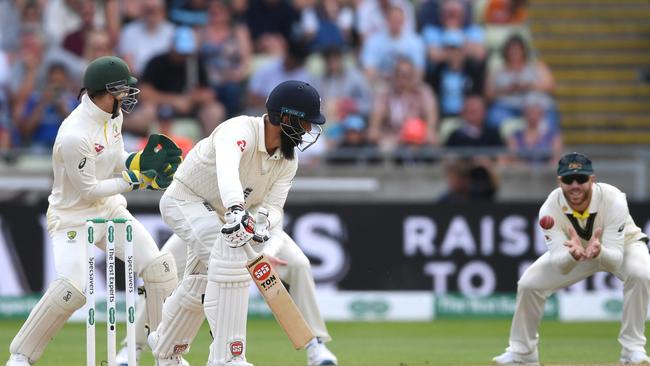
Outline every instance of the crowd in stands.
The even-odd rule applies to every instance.
[[[508,153],[492,160],[505,164],[553,164],[561,151],[560,118],[552,96],[554,83],[551,71],[536,54],[526,23],[526,0],[71,0],[0,0],[0,151],[23,150],[46,153],[51,149],[59,124],[76,105],[84,68],[92,58],[115,53],[125,59],[139,80],[139,104],[124,120],[126,148],[136,149],[147,134],[157,131],[170,134],[187,150],[225,119],[241,114],[261,115],[268,92],[282,80],[297,79],[309,82],[320,91],[328,123],[320,142],[305,152],[300,162],[311,164],[323,160],[332,164],[377,163],[388,155],[401,162],[436,161],[440,159],[426,152],[470,148]],[[468,177],[471,169],[456,169],[458,164],[451,164],[454,175]]]

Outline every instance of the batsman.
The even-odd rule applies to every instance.
[[[209,323],[213,339],[210,348],[208,366],[252,366],[246,359],[246,326],[250,275],[246,268],[247,256],[242,246],[256,238],[259,242],[254,249],[261,251],[268,236],[286,242],[288,246],[278,245],[302,261],[309,262],[296,244],[282,230],[283,207],[298,166],[294,148],[303,150],[315,143],[326,120],[320,111],[320,96],[310,84],[298,81],[286,81],[273,88],[266,102],[267,113],[260,117],[240,116],[224,121],[206,138],[200,141],[190,152],[160,202],[160,208],[163,219],[187,246],[187,260],[185,276],[163,307],[163,318],[156,331],[149,334],[149,343],[158,366],[183,365],[182,355],[187,352],[205,317]],[[336,359],[327,349],[318,336],[327,336],[326,332],[315,336],[307,346],[309,365],[336,365]],[[254,217],[262,206],[269,210],[268,225],[256,225]]]
[[[124,218],[132,220],[135,264],[135,269],[143,279],[147,298],[146,302],[149,323],[156,326],[159,322],[163,301],[178,284],[174,257],[167,253],[161,254],[151,236],[126,208],[126,200],[120,193],[146,188],[163,189],[169,185],[181,160],[181,150],[169,139],[160,135],[152,135],[143,151],[132,153],[125,152],[121,132],[124,112],[130,112],[137,102],[136,95],[139,91],[135,86],[137,79],[132,76],[126,63],[118,57],[106,56],[94,60],[88,65],[83,77],[83,88],[80,92],[81,102],[62,123],[55,140],[52,157],[54,177],[52,191],[48,198],[47,225],[53,244],[54,261],[57,277],[31,312],[28,318],[10,345],[10,358],[6,366],[27,366],[37,362],[48,343],[57,333],[74,311],[82,307],[86,300],[84,292],[87,277],[85,223],[89,218]],[[119,258],[123,258],[124,233],[118,231],[116,253]],[[96,245],[105,250],[104,230],[97,230]]]
[[[538,328],[542,318],[546,299],[555,292],[599,272],[610,272],[623,282],[623,296],[622,323],[618,339],[622,347],[620,358],[621,364],[649,364],[650,358],[646,355],[644,330],[650,295],[650,255],[648,251],[648,238],[634,222],[629,213],[626,195],[614,186],[596,182],[591,160],[583,154],[571,153],[562,157],[558,164],[557,172],[559,187],[551,192],[539,211],[539,215],[548,250],[525,271],[518,283],[516,307],[511,327],[509,345],[506,352],[492,359],[498,364],[506,365],[513,364],[538,365]]]

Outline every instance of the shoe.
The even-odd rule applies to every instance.
[[[306,348],[307,352],[308,362],[308,366],[316,366],[337,365],[337,359],[335,355],[326,347],[325,343],[318,338],[314,338],[308,344]]]
[[[235,357],[229,361],[224,365],[229,366],[254,366],[254,365],[246,361],[244,358],[240,357]]]
[[[116,357],[116,362],[117,366],[131,366],[129,365],[128,364],[128,350],[126,347],[122,347],[119,351]],[[140,358],[142,351],[142,346],[138,345],[136,347],[136,364],[139,363]]]
[[[507,351],[502,354],[493,358],[492,361],[499,365],[514,365],[535,366],[539,366],[537,352],[532,352],[534,353],[524,355],[520,354],[516,354],[509,351]]]
[[[7,361],[6,366],[31,366],[27,357],[21,354],[11,354],[9,360]]]
[[[622,364],[633,364],[650,365],[650,357],[648,357],[646,353],[642,351],[635,351],[626,356],[622,356],[620,360],[621,365]]]
[[[155,358],[154,355],[155,362],[155,366],[190,366],[189,362],[184,359],[181,354],[174,354],[169,357],[164,359],[160,358]],[[157,332],[155,331],[150,333],[147,339],[150,348],[154,349],[159,337]]]

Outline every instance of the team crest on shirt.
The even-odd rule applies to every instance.
[[[102,145],[98,143],[95,143],[94,145],[95,151],[99,154],[103,151],[105,147]]]
[[[246,145],[246,141],[244,140],[239,140],[236,142],[238,147],[239,147],[241,151],[242,153],[245,149]]]
[[[67,234],[68,242],[74,242],[77,235],[77,232],[75,231],[68,231]]]
[[[116,123],[113,123],[112,125],[113,133],[113,137],[115,138],[119,136],[121,134],[118,127]]]

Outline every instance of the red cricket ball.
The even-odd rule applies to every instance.
[[[551,229],[554,225],[554,220],[552,216],[546,215],[547,216],[543,216],[539,221],[539,224],[542,228],[546,230]]]

